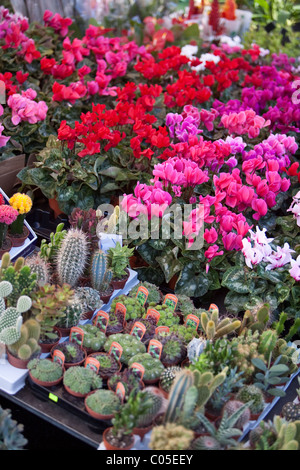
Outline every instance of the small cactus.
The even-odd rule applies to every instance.
[[[236,396],[237,400],[238,400],[244,403],[252,402],[249,407],[252,414],[256,415],[257,414],[263,411],[265,404],[264,396],[262,390],[254,385],[244,385],[238,392]]]
[[[60,284],[68,284],[72,287],[76,286],[81,276],[84,274],[88,257],[88,244],[86,236],[80,229],[70,229],[64,238],[58,251],[57,258],[57,271]]]
[[[223,414],[226,413],[229,417],[234,414],[234,413],[245,405],[246,404],[242,402],[237,400],[230,400],[224,405],[223,410]],[[251,412],[250,414],[250,409],[251,408],[247,407],[239,418],[235,424],[235,428],[242,430],[247,424],[250,420]]]
[[[8,346],[9,351],[15,356],[23,360],[28,360],[36,353],[40,352],[40,347],[38,342],[40,335],[40,325],[35,319],[31,318],[22,324],[20,331],[20,337],[18,341]]]
[[[177,374],[182,370],[180,366],[173,366],[171,367],[165,368],[160,377],[160,383],[161,387],[165,392],[169,392],[170,389],[175,379]]]
[[[300,405],[299,403],[287,402],[283,407],[281,413],[282,416],[288,421],[300,421]]]
[[[222,450],[222,448],[218,440],[211,436],[200,436],[192,442],[191,446],[191,450]]]
[[[44,285],[48,283],[50,280],[50,272],[48,263],[38,254],[38,255],[33,256],[26,259],[25,264],[30,267],[30,272],[36,274],[36,278],[37,284],[39,287]]]

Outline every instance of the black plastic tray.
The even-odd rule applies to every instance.
[[[33,382],[29,376],[28,376],[26,380],[27,385],[30,387],[34,395],[38,398],[54,402],[58,406],[59,406],[84,420],[87,424],[91,426],[100,432],[111,426],[111,420],[99,420],[91,416],[85,409],[84,398],[78,398],[73,396],[67,392],[62,383],[56,386],[48,387],[44,387]]]

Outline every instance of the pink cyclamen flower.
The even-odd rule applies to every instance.
[[[291,268],[289,271],[290,276],[297,281],[300,281],[300,255],[299,255],[296,260],[291,259]]]
[[[266,256],[266,261],[270,263],[266,266],[266,270],[273,270],[273,269],[282,267],[291,262],[292,258],[291,253],[295,253],[295,251],[291,249],[288,243],[285,243],[283,247],[277,247],[276,251],[273,251],[273,253],[267,257]]]

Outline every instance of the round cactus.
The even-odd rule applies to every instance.
[[[289,421],[299,421],[300,419],[300,405],[299,403],[287,402],[283,407],[281,413],[284,418]]]
[[[191,450],[222,450],[222,448],[220,444],[214,437],[210,436],[200,436],[192,442],[191,446]]]
[[[165,392],[169,391],[175,379],[177,374],[182,370],[181,367],[177,366],[173,366],[171,367],[165,368],[160,377],[160,383],[161,387]]]
[[[237,400],[238,400],[244,403],[252,402],[249,406],[251,413],[255,415],[263,411],[265,404],[264,396],[262,390],[254,385],[244,385],[238,392],[236,396]]]
[[[230,400],[224,405],[223,410],[223,414],[227,412],[227,416],[230,416],[243,406],[244,406],[244,403],[240,401],[236,400]],[[242,430],[245,426],[250,421],[251,413],[249,408],[246,408],[241,416],[235,424],[235,428]]]

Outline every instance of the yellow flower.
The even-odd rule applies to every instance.
[[[9,203],[13,208],[19,212],[19,214],[25,214],[29,212],[31,210],[32,206],[32,201],[30,197],[28,195],[20,193],[16,193],[10,198]]]

